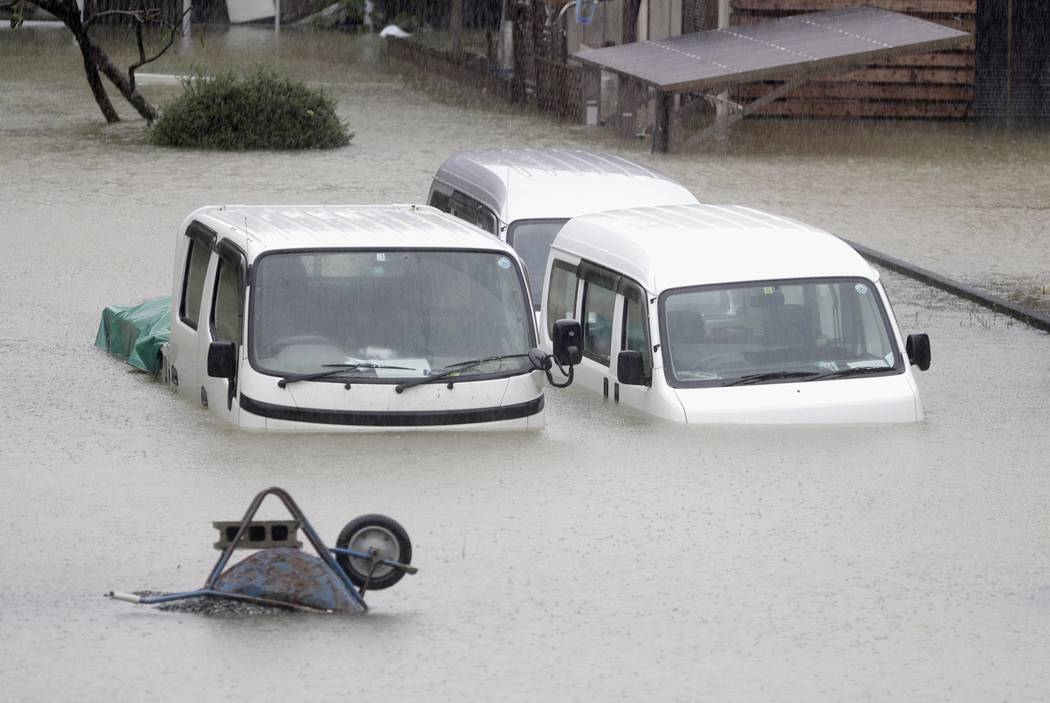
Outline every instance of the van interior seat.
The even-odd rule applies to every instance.
[[[706,327],[703,317],[700,312],[693,310],[671,310],[666,312],[666,319],[670,344],[699,344],[704,342],[706,337]]]
[[[261,337],[272,342],[316,332],[318,328],[311,325],[311,320],[304,319],[303,311],[316,309],[312,302],[303,300],[310,294],[307,273],[300,256],[279,255],[267,258],[263,264],[263,275],[257,285],[255,305],[257,309],[257,319],[266,319],[269,325],[268,329],[260,330]]]
[[[777,346],[793,348],[806,347],[812,345],[814,341],[812,320],[805,306],[797,304],[788,304],[771,309],[771,314],[765,319],[765,328],[767,335]]]
[[[422,348],[423,329],[415,315],[407,316],[405,307],[400,304],[407,293],[401,281],[395,278],[360,277],[351,279],[341,279],[333,283],[338,287],[329,294],[342,302],[332,312],[336,316],[337,326],[348,347],[354,355],[363,355],[368,348],[389,350],[393,357],[412,358],[418,357]]]

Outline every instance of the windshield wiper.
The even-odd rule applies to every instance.
[[[401,393],[408,388],[440,380],[442,379],[488,362],[516,358],[525,358],[529,357],[529,353],[523,353],[519,354],[508,354],[488,357],[465,361],[448,365],[442,372],[403,383],[395,386],[395,392]]]
[[[768,380],[789,379],[798,379],[802,382],[809,382],[835,378],[884,373],[890,371],[894,371],[894,367],[855,367],[834,371],[776,371],[746,375],[722,385],[726,386],[745,385],[761,383]]]
[[[813,380],[812,377],[823,375],[821,371],[772,371],[746,375],[727,383],[721,384],[724,386],[731,386],[755,384],[770,380],[799,378],[797,379]]]
[[[348,371],[360,369],[388,369],[413,370],[411,367],[377,364],[366,362],[361,363],[335,364],[324,364],[323,367],[337,367],[329,370],[306,374],[290,374],[280,379],[277,384],[279,388],[284,388],[287,384],[299,381],[307,381],[314,380],[336,375]]]
[[[834,371],[824,372],[814,377],[806,379],[806,381],[817,381],[826,379],[873,374],[880,374],[888,372],[895,371],[895,367],[853,367]]]

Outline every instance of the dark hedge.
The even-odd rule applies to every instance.
[[[246,75],[224,73],[211,77],[198,75],[183,81],[184,92],[163,110],[151,129],[151,143],[160,146],[237,150],[258,149],[323,149],[347,146],[353,135],[336,115],[336,101],[301,82],[283,78],[268,69],[258,69]]]

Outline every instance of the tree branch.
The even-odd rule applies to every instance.
[[[145,61],[145,51],[143,35],[143,24],[140,20],[135,26],[136,42],[140,59],[140,63],[129,66],[128,73],[129,83],[133,91],[135,88],[135,69]]]
[[[147,122],[151,122],[157,118],[158,113],[131,84],[126,76],[114,65],[112,60],[98,47],[91,42],[89,48],[92,59],[100,70],[121,93],[125,98]]]
[[[91,58],[87,45],[83,43],[78,44],[81,51],[86,76],[96,102],[108,123],[114,123],[121,120],[107,95],[97,67]]]
[[[182,34],[181,29],[182,20],[192,11],[192,4],[180,15],[178,23],[167,27],[169,34],[168,40],[164,46],[152,56],[148,58],[145,55],[145,48],[142,40],[141,25],[137,28],[137,36],[140,60],[136,63],[130,65],[128,69],[129,80],[133,90],[135,85],[135,71],[139,68],[160,58],[173,46],[176,38]]]
[[[160,10],[155,8],[140,10],[109,10],[96,13],[93,13],[83,25],[86,31],[95,25],[99,19],[110,16],[123,16],[133,18],[139,26],[143,25],[149,22],[160,23]]]

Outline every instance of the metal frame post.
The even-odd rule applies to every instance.
[[[582,71],[581,112],[585,126],[597,126],[600,120],[601,98],[601,70],[594,67],[584,66]]]
[[[718,0],[718,12],[717,25],[719,29],[724,29],[730,27],[730,18],[732,11],[730,0]],[[716,119],[721,120],[727,117],[729,114],[727,106],[724,102],[716,102],[715,107]],[[723,92],[717,96],[724,101],[728,101],[729,96],[728,92]]]
[[[734,125],[768,104],[783,97],[792,91],[811,80],[816,73],[802,75],[796,74],[768,93],[730,113],[730,102],[721,98],[724,93],[716,98],[716,106],[723,107],[723,113],[716,116],[715,123],[687,140],[682,146],[688,148],[695,146],[712,137],[726,134]]]
[[[653,133],[651,149],[651,153],[667,153],[670,147],[671,135],[671,116],[674,97],[672,93],[657,90],[654,104],[654,110]]]

